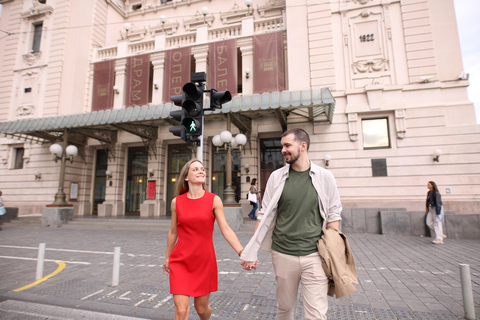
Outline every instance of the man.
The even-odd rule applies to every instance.
[[[302,291],[305,319],[326,319],[328,304],[327,296],[328,280],[323,270],[320,257],[317,248],[317,242],[322,234],[322,226],[331,226],[338,229],[342,207],[338,191],[334,177],[330,172],[316,165],[309,160],[308,153],[310,142],[309,136],[303,129],[296,128],[286,131],[281,137],[282,153],[286,161],[287,165],[273,172],[268,180],[263,199],[262,208],[258,213],[258,220],[254,235],[245,248],[241,256],[241,263],[246,270],[256,269],[258,248],[271,252],[277,285],[276,295],[277,299],[277,320],[289,320],[294,319],[293,313],[296,302],[299,283],[302,282]]]

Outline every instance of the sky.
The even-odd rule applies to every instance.
[[[476,119],[477,123],[480,123],[480,42],[478,36],[480,33],[480,0],[454,0],[455,10],[463,60],[464,72],[469,74],[469,78],[470,84],[468,88],[468,94],[470,101],[474,102],[476,113]]]
[[[463,60],[464,72],[469,74],[469,78],[470,84],[468,88],[468,93],[469,99],[475,104],[476,118],[477,123],[480,124],[480,42],[477,37],[480,33],[480,0],[454,0],[455,10]],[[2,6],[0,4],[0,15],[1,17]]]

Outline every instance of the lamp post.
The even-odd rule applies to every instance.
[[[59,144],[53,144],[50,148],[50,152],[52,153],[54,161],[56,162],[61,159],[61,166],[60,173],[58,190],[55,196],[54,203],[47,206],[54,206],[58,207],[63,206],[71,206],[66,201],[66,196],[63,190],[64,184],[65,169],[65,165],[67,158],[73,163],[73,158],[78,154],[78,150],[76,146],[72,145],[67,146],[67,131],[65,130],[64,138],[63,143],[63,147]]]
[[[213,137],[212,142],[217,148],[217,150],[226,150],[226,187],[224,191],[224,198],[223,200],[224,204],[238,204],[235,200],[235,193],[232,187],[232,152],[237,149],[241,150],[241,148],[247,141],[247,137],[243,134],[237,134],[234,138],[230,131],[230,118],[228,114],[227,130],[221,132],[220,134]]]

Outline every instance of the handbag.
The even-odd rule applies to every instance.
[[[256,194],[252,194],[249,190],[248,196],[248,200],[252,202],[257,203],[257,198]]]
[[[0,216],[6,214],[6,208],[4,206],[0,206]]]

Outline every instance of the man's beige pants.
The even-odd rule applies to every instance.
[[[277,301],[277,320],[294,320],[294,308],[297,301],[298,286],[301,280],[305,320],[318,320],[327,319],[326,315],[328,307],[327,290],[328,292],[328,280],[322,267],[320,255],[316,252],[307,256],[293,256],[280,253],[276,251],[272,251],[272,260],[275,272],[277,285],[276,295]]]

